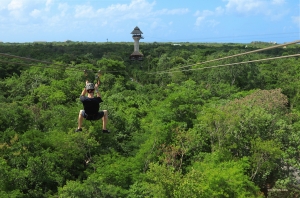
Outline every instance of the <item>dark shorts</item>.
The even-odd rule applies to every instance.
[[[92,115],[88,115],[85,113],[85,109],[84,111],[83,109],[81,114],[85,119],[90,120],[97,120],[101,119],[104,115],[104,112],[102,111],[100,111],[96,114]]]

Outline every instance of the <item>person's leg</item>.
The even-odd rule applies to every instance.
[[[85,114],[84,110],[80,110],[78,118],[78,128],[76,129],[80,129],[82,126],[83,121],[84,117],[84,112]]]
[[[108,120],[108,114],[107,110],[103,110],[104,114],[102,118],[103,124],[103,130],[107,130],[106,127]]]
[[[103,123],[102,128],[102,132],[105,133],[110,133],[110,131],[106,128],[108,120],[108,111],[106,110],[101,110],[103,111],[99,111],[96,119],[95,120],[103,119],[102,120]]]

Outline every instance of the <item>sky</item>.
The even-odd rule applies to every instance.
[[[137,25],[143,33],[144,38],[139,42],[171,42],[175,43],[186,42],[248,43],[255,41],[285,43],[300,40],[300,0],[0,0],[0,42],[34,42],[38,41],[55,42],[62,42],[67,40],[83,42],[133,42],[131,32]]]

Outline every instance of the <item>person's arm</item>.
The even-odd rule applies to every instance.
[[[98,89],[98,84],[99,86],[98,82],[95,86],[95,93],[98,95],[96,96],[101,98],[101,95]]]
[[[85,86],[80,96],[85,96],[87,92],[86,88]],[[88,84],[88,80],[86,80],[86,86]]]
[[[87,92],[86,88],[85,86],[80,96],[85,96]]]

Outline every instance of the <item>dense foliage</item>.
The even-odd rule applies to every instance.
[[[129,56],[133,50],[133,43],[88,43],[69,42],[57,43],[0,44],[0,86],[2,93],[0,97],[0,197],[63,197],[85,198],[94,197],[179,197],[262,197],[266,195],[273,197],[298,197],[300,193],[299,177],[300,137],[300,101],[299,97],[300,83],[300,65],[297,57],[206,69],[205,67],[292,54],[300,50],[298,44],[204,64],[198,63],[265,47],[269,44],[248,44],[246,49],[243,44],[206,44],[184,43],[175,46],[168,43],[143,43],[140,47],[144,56],[144,62],[130,61]],[[109,127],[111,134],[102,134],[102,122],[93,122],[85,121],[82,132],[76,133],[78,113],[82,106],[78,98],[84,86],[83,69],[91,71],[102,71],[100,91],[104,101],[101,105],[101,109],[107,109],[109,113]]]

